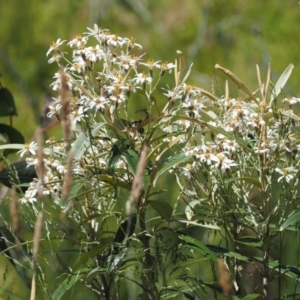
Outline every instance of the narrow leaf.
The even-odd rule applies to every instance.
[[[71,274],[72,270],[62,259],[59,255],[60,254],[56,253],[56,257],[59,264],[66,272],[66,273]]]
[[[226,253],[224,253],[224,255],[229,257],[238,259],[242,261],[248,262],[252,262],[252,259],[246,256],[242,255],[239,253],[231,251],[230,251]]]
[[[173,167],[178,165],[183,162],[185,162],[191,159],[189,155],[188,157],[185,153],[179,153],[177,154],[176,154],[172,157],[158,170],[154,179],[153,184],[155,186],[157,180],[160,176]]]
[[[77,275],[69,276],[64,280],[60,283],[54,292],[52,296],[52,299],[55,300],[60,300],[63,295],[79,281],[84,275],[83,273],[82,275],[76,274]]]
[[[161,194],[166,192],[169,190],[164,189],[162,190],[155,191],[149,194],[149,197],[151,197],[155,195]]]
[[[82,252],[79,257],[73,269],[77,271],[80,268],[85,266],[89,259],[92,259],[98,255],[100,255],[104,253],[106,249],[106,244],[104,243],[91,249],[90,251],[86,252]]]
[[[252,184],[259,188],[261,188],[261,183],[257,180],[253,178],[249,177],[242,177],[238,178],[231,178],[227,180],[226,181],[226,182],[241,181],[246,181],[244,182]]]
[[[206,222],[199,222],[191,221],[184,219],[173,219],[171,220],[176,221],[178,222],[188,224],[186,225],[191,225],[205,228],[217,230],[221,230],[222,229],[218,226],[214,224]]]
[[[148,200],[148,204],[151,205],[152,208],[157,211],[163,220],[168,220],[172,217],[173,209],[171,205],[167,202],[159,200]]]
[[[128,164],[130,170],[132,174],[136,174],[136,170],[138,162],[139,162],[139,158],[137,153],[134,150],[130,149],[129,149],[124,152],[124,156]]]
[[[13,149],[20,150],[24,149],[24,144],[8,144],[4,145],[0,145],[0,150],[9,149]]]
[[[90,146],[90,138],[87,134],[86,132],[81,132],[74,143],[72,151],[73,151],[73,156],[75,160],[79,161],[83,155]],[[99,129],[106,123],[102,122],[92,126],[92,129],[91,132],[93,138],[99,130]]]
[[[253,236],[245,236],[237,240],[236,241],[236,242],[252,247],[257,248],[261,248],[263,246],[263,242],[257,238]]]
[[[74,198],[77,194],[78,195],[79,190],[80,190],[84,183],[83,181],[77,181],[73,183],[72,183],[68,196],[67,201]]]
[[[125,248],[118,249],[117,252],[118,253],[113,253],[108,259],[108,265],[109,265],[107,270],[107,274],[110,275],[114,274],[122,264],[123,259],[125,256],[127,251],[127,247],[123,247]]]
[[[24,300],[24,297],[21,297],[15,294],[9,290],[0,285],[0,296],[1,296],[5,295],[9,297],[6,299],[17,300]]]
[[[282,231],[289,227],[290,225],[294,225],[296,223],[300,221],[300,211],[297,212],[288,217],[283,223],[280,228],[280,231]]]
[[[242,298],[236,297],[238,296],[233,296],[233,300],[255,300],[261,295],[257,294],[250,294]]]
[[[208,248],[201,242],[190,236],[183,235],[179,235],[179,237],[180,239],[185,241],[190,244],[196,246],[196,248],[198,251],[199,252],[206,257],[214,261],[218,260],[217,259],[217,256]]]
[[[88,141],[88,137],[86,133],[85,132],[81,132],[83,133],[80,133],[73,145],[72,152],[73,150],[73,156],[75,160],[79,161],[90,145],[90,142]]]
[[[235,74],[228,70],[224,68],[217,64],[215,66],[216,69],[220,70],[226,74],[233,82],[237,84],[239,88],[243,90],[250,98],[256,102],[257,102],[256,98],[254,96],[251,92],[244,84]]]
[[[296,264],[296,266],[295,266],[279,264],[278,261],[271,261],[270,259],[268,266],[268,267],[277,271],[281,273],[298,281],[300,281],[300,271]],[[255,257],[252,259],[260,262],[263,263],[263,258],[261,257]]]
[[[292,64],[290,64],[285,70],[280,77],[276,83],[274,88],[271,93],[270,105],[271,105],[273,101],[281,92],[289,78],[294,68],[294,65]]]

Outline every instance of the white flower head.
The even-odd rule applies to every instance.
[[[92,36],[97,37],[101,34],[103,30],[100,28],[99,28],[97,24],[94,24],[94,27],[92,28],[87,27],[87,28],[89,32],[85,33],[88,36]]]
[[[288,97],[284,99],[283,98],[283,102],[288,102],[290,106],[291,106],[300,102],[300,98],[294,97]]]
[[[137,77],[133,78],[133,81],[137,84],[143,84],[148,83],[149,85],[152,81],[152,78],[149,76],[143,73],[139,73],[138,72]]]
[[[104,51],[100,48],[100,45],[96,45],[95,47],[88,47],[83,50],[83,52],[87,60],[91,62],[96,62],[100,60],[104,57],[105,57]]]
[[[104,109],[105,107],[105,106],[108,102],[106,98],[102,96],[100,96],[95,98],[94,98],[91,100],[89,105],[91,109],[97,109],[95,110]]]
[[[25,144],[23,149],[17,152],[18,153],[20,154],[20,157],[23,157],[24,155],[29,153],[30,154],[34,156],[36,155],[36,152],[38,148],[38,144],[34,141],[29,144]]]
[[[81,35],[77,35],[75,39],[71,40],[68,44],[70,47],[77,46],[75,47],[80,48],[86,44],[88,40],[88,37],[82,37]]]
[[[295,174],[298,171],[294,168],[285,168],[283,169],[275,168],[275,171],[280,174],[282,175],[282,176],[278,178],[278,182],[279,182],[284,179],[288,184],[293,178],[294,180]]]
[[[84,113],[85,111],[83,107],[81,106],[76,110],[74,110],[71,114],[72,123],[75,124],[80,122],[84,117]]]
[[[185,113],[190,117],[199,117],[199,113],[205,106],[201,103],[199,102],[195,99],[189,99],[188,101],[183,103],[183,108],[185,108]]]
[[[51,44],[49,49],[47,53],[46,52],[46,56],[47,56],[52,52],[55,50],[56,51],[58,50],[59,46],[63,44],[66,40],[61,41],[60,37],[55,43],[54,40]]]
[[[109,45],[113,46],[114,47],[122,47],[123,45],[128,43],[128,39],[127,38],[123,38],[119,36],[113,34],[111,35],[107,35],[107,39],[106,43]]]
[[[170,70],[169,71],[170,74],[172,72],[172,68],[173,69],[177,66],[173,63],[171,63],[165,62],[161,64],[161,69],[160,76],[164,76],[163,75],[166,70]]]
[[[55,62],[59,63],[61,58],[62,58],[62,53],[55,52],[51,54],[53,55],[52,56],[48,61],[49,65],[50,64],[54,62]]]
[[[158,61],[154,62],[154,60],[148,60],[147,63],[143,63],[141,62],[140,64],[145,66],[149,68],[151,70],[155,69],[153,68],[157,68],[160,69],[161,68],[161,64],[160,63],[162,62]]]

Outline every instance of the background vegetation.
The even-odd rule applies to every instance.
[[[59,37],[70,40],[87,27],[96,24],[124,36],[133,36],[137,42],[143,45],[148,57],[155,59],[175,59],[177,48],[185,54],[187,64],[194,63],[191,78],[193,82],[210,90],[213,81],[217,94],[223,94],[223,76],[213,70],[216,63],[228,68],[256,87],[255,63],[266,71],[268,63],[272,64],[274,82],[288,64],[292,62],[296,67],[287,89],[288,93],[295,94],[299,92],[299,70],[296,65],[299,60],[299,43],[300,33],[296,26],[300,15],[299,2],[294,0],[284,1],[267,1],[235,0],[231,1],[219,0],[188,1],[130,0],[119,1],[115,0],[90,0],[66,1],[50,0],[43,1],[29,0],[23,5],[17,0],[6,1],[0,0],[1,9],[0,14],[1,23],[0,32],[0,69],[3,84],[13,90],[18,106],[22,108],[18,121],[21,126],[26,122],[26,127],[23,133],[30,139],[39,118],[40,110],[43,105],[45,91],[48,91],[56,66],[47,64],[46,53],[51,42]],[[28,116],[32,116],[31,122],[27,122]]]
[[[169,60],[177,58],[176,49],[180,50],[184,53],[187,66],[193,62],[193,67],[189,82],[210,90],[220,97],[224,92],[224,75],[213,70],[216,63],[231,70],[246,82],[253,89],[258,85],[254,64],[258,64],[263,72],[267,70],[268,63],[272,64],[272,79],[275,83],[278,77],[290,62],[296,66],[294,72],[286,87],[285,93],[296,95],[299,91],[299,51],[298,47],[299,35],[296,24],[300,16],[299,1],[221,1],[173,1],[169,0],[163,1],[156,0],[140,1],[129,0],[123,1],[111,0],[69,1],[46,1],[28,0],[24,6],[17,0],[6,1],[0,0],[0,70],[2,84],[10,89],[15,97],[19,113],[15,125],[29,141],[39,123],[46,93],[57,69],[56,65],[48,65],[46,54],[50,43],[58,38],[70,40],[95,23],[123,36],[132,36],[143,46],[148,58]],[[231,96],[238,96],[242,94],[234,85],[230,85]]]

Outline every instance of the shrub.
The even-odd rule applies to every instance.
[[[55,75],[52,89],[59,92],[49,107],[48,117],[55,116],[60,120],[64,139],[49,138],[42,147],[41,140],[21,147],[20,156],[26,155],[27,164],[36,166],[39,178],[32,181],[20,201],[27,204],[20,215],[33,227],[37,216],[34,238],[32,270],[41,294],[47,299],[76,298],[72,291],[83,284],[98,299],[113,299],[136,298],[139,294],[142,299],[167,299],[175,297],[191,299],[221,298],[223,293],[228,299],[238,299],[251,293],[250,299],[255,299],[260,295],[265,299],[271,299],[272,295],[282,296],[291,291],[289,283],[298,281],[299,270],[295,263],[296,257],[282,257],[284,235],[294,233],[298,238],[299,202],[299,119],[294,110],[300,101],[297,97],[278,98],[293,69],[292,64],[288,67],[274,86],[271,81],[271,69],[268,69],[266,83],[262,82],[258,66],[258,89],[252,93],[237,76],[217,64],[215,68],[225,73],[246,95],[241,98],[230,98],[228,83],[225,87],[225,95],[221,98],[205,90],[187,83],[191,68],[185,70],[183,54],[178,50],[178,59],[173,63],[150,60],[144,62],[140,45],[131,38],[122,38],[96,26],[67,43],[73,49],[71,59],[63,49],[65,41],[60,39],[52,43],[47,55],[52,54],[49,63],[57,63],[60,69]],[[164,79],[171,72],[175,78],[172,87],[162,87]],[[50,283],[46,276],[51,271],[56,274],[56,280]],[[51,266],[52,258],[57,264]]]

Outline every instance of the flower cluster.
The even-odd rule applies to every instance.
[[[220,174],[231,176],[242,167],[244,171],[243,176],[250,176],[254,164],[258,165],[262,155],[265,160],[277,156],[283,161],[287,157],[294,167],[298,166],[300,148],[297,144],[298,137],[293,130],[294,126],[288,117],[279,113],[259,98],[243,99],[224,97],[218,98],[196,87],[186,83],[187,75],[181,82],[177,64],[151,60],[143,61],[142,47],[131,38],[123,38],[95,25],[82,35],[77,36],[66,44],[73,50],[71,58],[61,49],[66,41],[59,39],[51,44],[47,56],[52,55],[48,63],[57,63],[60,69],[54,76],[54,81],[51,85],[54,91],[61,91],[66,88],[71,92],[68,100],[69,116],[72,132],[71,148],[75,156],[72,167],[72,176],[79,179],[83,178],[88,179],[89,188],[103,188],[111,176],[130,185],[134,174],[130,159],[138,154],[139,148],[145,141],[153,149],[165,145],[163,152],[175,145],[188,158],[186,164],[177,163],[180,177],[190,179],[204,170],[214,177]],[[45,168],[43,193],[51,196],[58,201],[61,197],[62,184],[68,158],[65,144],[57,141],[49,141],[44,150],[44,162]],[[147,116],[142,120],[132,120],[128,115],[127,109],[130,96],[138,92],[148,99],[148,107],[142,110]],[[166,72],[176,70],[174,88],[163,89],[162,100],[166,104],[162,110],[152,97],[158,83]],[[49,117],[62,115],[65,100],[64,93],[60,93],[49,106]],[[290,182],[296,171],[283,163],[281,166],[273,165],[271,169],[281,176],[278,180]],[[35,201],[41,181],[32,182],[22,201]],[[36,144],[30,144],[21,151],[22,156],[26,153],[30,155],[28,162],[37,165]],[[299,102],[299,97],[284,98],[283,103],[288,102],[290,107]],[[153,132],[145,132],[146,126],[152,126]],[[99,175],[108,176],[101,181]],[[152,112],[155,102],[156,114]]]
[[[215,113],[213,121],[206,122],[203,118],[203,104],[201,109],[197,110],[195,105],[196,112],[189,114],[190,117],[197,116],[198,121],[202,122],[203,126],[194,131],[202,132],[200,137],[195,143],[195,136],[184,148],[185,154],[194,157],[192,173],[207,166],[212,173],[218,170],[225,171],[245,164],[245,158],[240,155],[249,152],[259,161],[259,157],[264,154],[270,160],[275,156],[281,155],[283,162],[288,158],[292,160],[292,165],[299,165],[300,150],[294,129],[294,122],[289,121],[289,118],[283,115],[277,114],[270,108],[262,109],[262,103],[260,106],[260,99],[247,101],[240,99],[226,99],[222,98],[216,101],[215,108],[212,108],[212,104],[209,106]],[[285,178],[287,182],[292,178],[291,174],[296,172],[282,171],[276,168],[277,172],[283,175],[280,179]],[[170,93],[170,96],[181,99],[182,95],[179,90],[177,93]],[[184,166],[181,172],[189,178],[191,175]],[[296,103],[298,98],[293,97],[292,100]],[[219,128],[225,133],[219,133]],[[287,97],[283,102],[287,102]],[[183,107],[187,107],[184,102]],[[277,166],[273,164],[273,169]]]
[[[43,150],[43,162],[45,170],[43,178],[43,185],[41,179],[42,178],[37,178],[32,182],[22,198],[19,200],[24,203],[28,202],[32,203],[36,201],[38,193],[40,190],[44,196],[50,195],[53,200],[58,204],[62,199],[62,188],[65,174],[67,170],[67,158],[65,150],[65,146],[63,142],[59,142],[52,138],[46,141],[46,145]],[[92,176],[93,172],[85,166],[90,165],[96,167],[100,170],[106,166],[106,161],[101,157],[99,157],[99,149],[105,150],[108,154],[109,152],[108,144],[99,139],[96,144],[88,148],[84,157],[85,163],[84,165],[79,161],[74,160],[72,166],[72,175],[75,180],[88,177],[90,178],[89,183],[92,188],[100,188],[103,184],[97,180],[95,176]],[[38,169],[37,144],[32,142],[26,149],[20,151],[21,157],[28,151],[31,156],[26,158],[28,166],[33,165]]]
[[[122,136],[127,135],[126,131],[130,132],[130,138],[138,140],[141,130],[137,125],[143,120],[133,121],[119,119],[119,115],[127,105],[130,95],[140,90],[145,91],[150,90],[146,93],[150,99],[150,92],[155,75],[160,79],[166,71],[171,71],[175,68],[175,64],[166,62],[155,61],[142,62],[143,54],[135,55],[134,50],[140,51],[142,47],[131,38],[123,38],[95,25],[82,35],[78,35],[72,40],[68,42],[62,39],[52,42],[46,55],[51,56],[48,63],[57,63],[60,68],[54,76],[54,81],[51,85],[52,89],[59,92],[64,89],[63,80],[67,84],[67,88],[72,92],[72,96],[69,100],[69,117],[73,136],[71,146],[73,154],[78,150],[74,148],[82,146],[78,141],[86,133],[87,129],[97,125],[98,131],[88,138],[88,142],[79,158],[73,160],[72,169],[72,176],[79,179],[83,178],[87,179],[90,187],[96,189],[105,185],[99,179],[99,174],[111,173],[110,169],[118,169],[123,180],[128,181],[133,176],[127,172],[127,166],[122,156],[114,158],[115,153],[120,149],[115,145]],[[62,197],[63,178],[66,168],[68,157],[64,143],[52,139],[46,142],[44,150],[44,161],[45,171],[43,183],[39,178],[32,182],[21,201],[26,202],[35,202],[39,189],[45,195],[50,195],[57,203]],[[60,93],[49,106],[48,117],[61,116],[63,107],[64,96]],[[19,152],[22,157],[28,153],[27,162],[38,167],[37,152],[37,143],[32,143]],[[68,54],[62,48],[66,42],[72,50],[72,57],[69,61]]]
[[[133,54],[132,51],[135,48],[141,49],[141,45],[135,43],[132,38],[123,38],[111,33],[105,29],[100,29],[96,24],[93,29],[88,28],[88,32],[82,36],[78,36],[67,44],[74,49],[72,56],[72,62],[68,62],[60,47],[64,41],[58,40],[52,44],[46,55],[53,54],[48,63],[58,62],[61,66],[61,61],[64,57],[68,63],[64,68],[64,73],[66,74],[69,88],[74,91],[74,97],[72,102],[73,110],[71,117],[73,124],[80,123],[86,115],[97,111],[106,109],[113,114],[116,108],[123,107],[128,99],[131,92],[136,92],[137,89],[145,89],[145,86],[151,84],[153,80],[153,68],[159,69],[161,74],[166,70],[170,70],[176,66],[171,63],[152,62],[142,63],[142,55]],[[57,98],[50,106],[49,116],[60,113],[61,107],[61,99]],[[53,91],[61,89],[61,73],[59,70],[54,77],[55,81],[52,84]],[[148,73],[138,71],[139,65],[148,67]],[[87,46],[90,39],[96,40],[96,45],[92,46]],[[59,62],[56,57],[60,57]]]

